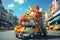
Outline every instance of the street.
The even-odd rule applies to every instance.
[[[60,40],[60,31],[54,31],[48,30],[48,34],[47,37],[39,37],[32,39],[28,39],[31,40]],[[13,30],[8,30],[10,31],[0,31],[0,40],[23,40],[21,39],[17,38],[16,39],[15,34]],[[24,40],[26,39],[22,39]]]

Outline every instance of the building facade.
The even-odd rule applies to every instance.
[[[8,25],[7,20],[7,15],[8,13],[6,9],[4,9],[4,7],[2,5],[2,1],[0,0],[0,28],[7,28],[7,23]]]
[[[13,12],[14,14],[13,10],[9,9],[8,12],[7,16],[8,24],[8,29],[13,29]]]
[[[60,0],[53,0],[52,3],[52,11],[51,9],[52,18],[50,15],[51,18],[48,19],[48,22],[51,22],[49,23],[51,27],[56,28],[60,28]]]
[[[17,16],[13,16],[13,24],[14,28],[18,23],[18,19]]]
[[[9,29],[13,29],[13,28],[17,23],[18,18],[17,17],[13,15],[14,11],[10,9],[8,10],[5,9],[2,4],[2,0],[0,0],[0,30],[2,28]]]

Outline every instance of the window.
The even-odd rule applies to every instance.
[[[0,14],[1,16],[1,12],[0,10]]]
[[[55,0],[57,1],[59,0]]]
[[[60,7],[60,0],[58,0],[58,4]]]

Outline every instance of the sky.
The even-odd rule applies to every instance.
[[[29,7],[39,6],[40,9],[41,7],[44,13],[47,9],[48,9],[52,2],[52,0],[2,0],[2,5],[3,3],[4,8],[8,10],[8,9],[12,9],[14,11],[13,15],[17,16],[19,19],[20,16],[26,12]]]

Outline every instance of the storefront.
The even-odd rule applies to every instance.
[[[51,27],[56,28],[54,29],[58,28],[56,29],[60,28],[60,10],[58,10],[54,15],[53,13],[53,17],[49,20],[50,22]]]
[[[57,22],[59,25],[60,21],[60,15],[56,17],[50,21],[50,25],[51,25]]]
[[[6,25],[8,25],[7,22],[3,21],[0,20],[0,29],[7,29],[8,26]]]
[[[9,21],[7,22],[8,24],[8,30],[13,29],[13,23]]]

